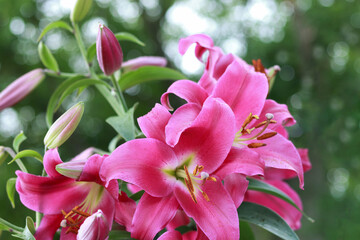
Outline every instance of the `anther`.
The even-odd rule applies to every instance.
[[[249,148],[257,148],[262,147],[267,145],[264,143],[260,143],[254,142],[256,143],[251,143],[247,145]]]
[[[276,132],[270,132],[266,133],[258,137],[257,136],[257,140],[262,140],[270,138],[276,135],[278,133]]]
[[[205,192],[202,192],[202,194],[206,200],[207,201],[209,202],[210,200],[208,196]]]

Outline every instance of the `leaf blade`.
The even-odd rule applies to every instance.
[[[8,180],[6,184],[6,190],[8,198],[12,206],[12,208],[15,208],[15,203],[14,199],[15,193],[15,188],[16,178],[12,178],[8,179]]]
[[[19,152],[19,148],[22,142],[26,140],[27,138],[23,132],[24,131],[20,131],[20,133],[14,138],[13,143],[13,147],[16,153]]]
[[[25,157],[32,157],[38,160],[42,163],[43,161],[42,155],[37,152],[33,150],[24,150],[16,154],[14,158],[7,164],[9,164],[13,163],[15,160]]]
[[[71,26],[70,25],[63,21],[57,21],[49,24],[44,28],[39,37],[37,41],[39,42],[45,35],[47,32],[53,29],[58,28],[62,28],[71,32],[73,32],[73,30]]]
[[[134,35],[130,33],[126,32],[118,32],[120,33],[116,33],[115,36],[118,39],[116,40],[123,41],[129,41],[137,44],[141,46],[145,46],[145,44],[139,39]]]

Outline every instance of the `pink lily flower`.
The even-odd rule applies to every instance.
[[[192,231],[184,233],[183,235],[179,232],[175,230],[172,230],[168,231],[161,235],[158,239],[161,240],[202,240],[209,240],[209,239],[201,230],[201,229],[196,230],[198,231]]]
[[[100,223],[91,226],[101,226],[100,231],[102,235],[110,230],[114,219],[121,225],[123,225],[130,232],[132,217],[136,207],[136,203],[127,197],[125,193],[119,195],[118,184],[116,180],[108,181],[106,188],[104,182],[100,179],[99,174],[100,166],[107,156],[93,155],[87,161],[83,161],[81,174],[75,175],[76,179],[62,175],[55,169],[61,164],[62,169],[66,168],[66,164],[72,165],[73,161],[63,163],[60,159],[57,148],[46,151],[44,158],[44,167],[49,177],[37,176],[19,171],[16,171],[17,176],[16,189],[20,196],[21,202],[27,207],[32,210],[44,213],[44,216],[35,234],[36,238],[42,240],[52,239],[58,228],[62,227],[61,234],[61,239],[75,239],[78,232],[89,232],[89,224],[85,224],[86,220],[94,213],[101,210],[107,224]]]
[[[161,98],[162,105],[171,110],[169,102],[168,95],[172,93],[184,99],[188,102],[197,105],[200,110],[204,101],[211,97],[221,98],[230,106],[234,113],[236,118],[236,134],[234,140],[234,147],[247,151],[253,151],[259,154],[266,168],[282,169],[287,171],[291,171],[297,174],[300,182],[300,188],[303,188],[303,171],[299,154],[292,142],[287,139],[283,125],[291,125],[295,122],[287,109],[286,105],[281,105],[271,100],[266,100],[269,87],[265,75],[261,73],[252,71],[248,69],[238,61],[234,60],[231,64],[228,65],[225,71],[217,81],[210,94],[200,85],[188,80],[183,80],[177,81],[170,86],[166,93],[163,94]],[[184,104],[183,109],[178,109],[173,115],[166,128],[166,143],[175,147],[182,133],[196,117],[197,113],[193,108],[187,111]],[[181,121],[175,120],[176,119],[181,119]],[[280,134],[276,134],[278,130]]]
[[[146,66],[154,66],[165,67],[167,63],[167,61],[166,59],[162,57],[152,56],[144,56],[136,58],[126,61],[127,62],[123,62],[122,67],[123,68],[125,72],[135,70],[141,67]]]
[[[42,69],[36,69],[29,72],[17,79],[8,86],[2,91],[0,93],[0,111],[15,104],[21,100],[29,94],[33,89],[37,87],[45,77],[45,75]]]
[[[209,239],[239,239],[239,225],[236,208],[230,196],[217,176],[212,173],[220,167],[227,155],[233,143],[235,119],[232,111],[221,99],[210,98],[205,101],[196,118],[182,134],[176,146],[173,148],[165,143],[165,127],[172,115],[158,104],[147,116],[139,119],[139,125],[147,138],[132,140],[118,147],[104,162],[99,175],[108,183],[114,179],[120,179],[140,187],[146,191],[137,205],[132,224],[132,237],[139,239],[151,239],[174,218],[179,208],[183,210],[187,216],[191,217]],[[200,109],[194,104],[189,104],[185,107],[196,112]]]

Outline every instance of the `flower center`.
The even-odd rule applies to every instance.
[[[265,114],[266,118],[266,120],[262,122],[251,128],[248,128],[248,125],[255,119],[259,119],[259,117],[250,113],[246,119],[245,120],[240,130],[236,133],[234,141],[234,144],[239,144],[248,146],[250,148],[256,148],[264,146],[266,146],[266,144],[261,142],[253,142],[249,144],[243,142],[246,142],[244,141],[257,140],[262,140],[270,138],[276,135],[278,133],[276,132],[272,132],[264,133],[264,132],[270,124],[276,123],[276,121],[272,120],[274,116],[273,114],[269,113]],[[254,132],[258,130],[257,134]]]
[[[201,165],[196,165],[196,166],[192,173],[189,173],[188,169],[186,165],[184,165],[182,170],[181,168],[176,170],[176,175],[177,179],[183,179],[192,199],[196,204],[197,202],[195,191],[196,189],[200,191],[205,199],[206,201],[210,201],[209,197],[208,196],[200,187],[202,185],[207,181],[205,180],[215,181],[216,183],[216,178],[209,176],[209,174],[208,173],[203,171],[204,167]]]
[[[70,232],[77,234],[80,227],[87,217],[91,216],[91,215],[101,199],[102,195],[103,195],[104,187],[95,183],[87,183],[79,182],[79,184],[91,184],[89,193],[82,203],[76,206],[70,211],[68,213],[63,210],[61,211],[65,218],[61,221],[60,226],[64,228],[64,227],[68,227],[66,234]]]

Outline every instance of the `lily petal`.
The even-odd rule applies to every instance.
[[[292,171],[296,173],[299,179],[299,187],[303,190],[304,182],[304,177],[302,164],[300,156],[298,152],[293,143],[281,135],[278,134],[270,138],[261,141],[267,145],[259,148],[253,148],[253,150],[260,154],[261,158],[264,160],[266,168],[284,169],[290,171]]]
[[[188,216],[181,210],[177,210],[176,214],[172,220],[169,223],[166,227],[169,230],[174,230],[178,227],[188,225],[190,222],[190,220]]]
[[[207,92],[199,85],[196,83],[192,81],[188,80],[181,80],[174,82],[168,89],[161,97],[161,101],[162,105],[166,107],[169,111],[173,109],[170,104],[169,99],[169,95],[170,93],[174,94],[179,97],[186,100],[188,102],[190,102],[198,104],[201,106],[208,96]]]
[[[63,163],[63,162],[60,158],[57,148],[47,150],[44,156],[43,165],[44,163],[44,168],[47,174],[51,177],[57,177],[62,176],[56,169],[56,165]]]
[[[169,231],[168,231],[161,235],[158,239],[159,240],[183,240],[181,233],[177,231],[173,230]]]
[[[181,135],[183,131],[190,127],[193,122],[199,114],[202,108],[198,105],[193,103],[189,103],[182,106],[175,111],[169,121],[165,128],[166,142],[169,146],[174,147],[178,142]]]
[[[131,237],[137,239],[152,240],[159,231],[164,228],[169,221],[174,217],[179,206],[179,205],[176,199],[172,194],[166,197],[158,198],[150,195],[146,193],[144,193],[140,200],[135,212],[133,220],[132,231]]]
[[[219,180],[215,182],[211,181],[207,181],[202,187],[202,189],[209,197],[210,201],[206,200],[198,190],[197,193],[197,204],[193,201],[187,189],[181,184],[177,184],[175,188],[175,195],[180,205],[188,216],[193,218],[196,223],[206,235],[210,239],[239,239],[239,222],[236,207],[231,197]]]
[[[45,214],[42,219],[40,224],[36,231],[35,236],[36,239],[39,240],[52,240],[57,230],[60,226],[60,224],[63,219],[63,215],[61,214],[53,214],[55,215],[49,214]]]
[[[137,120],[141,130],[147,138],[152,138],[157,139],[163,142],[165,142],[165,127],[169,120],[171,116],[171,115],[166,108],[159,104],[156,104],[155,106],[150,112],[143,116],[138,118]]]
[[[204,103],[203,107],[197,118],[194,121],[190,128],[186,129],[182,134],[178,143],[174,148],[175,151],[179,159],[184,160],[191,154],[195,153],[195,159],[194,164],[200,165],[204,166],[204,171],[211,173],[219,167],[225,159],[231,148],[235,132],[235,122],[234,115],[229,106],[220,99],[212,98],[208,98]]]
[[[236,207],[238,208],[240,206],[244,199],[245,193],[247,191],[248,185],[248,181],[244,175],[238,173],[234,173],[225,177],[224,182],[224,186],[227,191],[228,191],[234,202]]]
[[[165,168],[175,169],[178,164],[178,159],[171,148],[159,140],[149,138],[147,139],[136,139],[125,143],[118,147],[109,157],[104,160],[100,173],[101,178],[108,184],[113,179],[120,179],[139,186],[152,196],[159,197],[168,196],[172,191],[176,178],[171,178],[161,170]]]
[[[72,179],[62,177],[50,178],[37,176],[19,171],[15,171],[18,177],[16,183],[16,189],[20,196],[20,199],[23,204],[30,209],[36,211],[46,214],[57,214],[61,212],[61,210],[69,211],[76,205],[80,204],[85,198],[90,190],[91,186],[86,184],[76,182]]]
[[[131,226],[134,213],[136,208],[136,204],[134,200],[130,199],[126,194],[125,192],[121,192],[121,195],[119,195],[119,199],[116,203],[115,208],[116,206],[115,219],[117,223],[126,227],[126,231],[130,232],[131,230]]]
[[[240,149],[233,147],[223,163],[216,171],[214,174],[218,176],[222,179],[228,175],[232,173],[239,173],[243,174],[247,176],[264,175],[264,171],[265,165],[264,161],[261,159],[259,154],[249,149],[243,148],[245,149]]]
[[[256,191],[249,190],[246,194],[244,201],[253,202],[262,205],[271,209],[280,215],[289,225],[292,229],[296,230],[301,227],[301,218],[302,214],[294,207],[288,203],[272,195]],[[300,199],[298,195],[289,185],[284,182],[280,181],[263,181],[268,183],[282,191],[288,195],[301,210],[302,208],[302,204]]]
[[[199,46],[196,52],[196,57],[200,60],[198,61],[202,61],[201,57],[206,50],[213,47],[214,45],[212,39],[208,36],[204,34],[197,34],[184,38],[180,39],[179,44],[179,53],[182,55],[186,54],[185,53],[191,45],[195,43]]]
[[[246,69],[244,65],[234,60],[227,68],[224,74],[219,79],[213,93],[213,97],[218,97],[224,100],[231,108],[236,116],[237,128],[238,130],[249,114],[259,115],[264,105],[266,97],[268,93],[268,85],[267,80],[264,74],[250,71]]]

